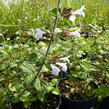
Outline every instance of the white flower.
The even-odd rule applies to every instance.
[[[20,46],[23,46],[23,44],[20,44]]]
[[[60,33],[63,31],[59,28],[55,28],[54,32],[55,34]]]
[[[69,58],[71,57],[69,56],[65,57],[59,59],[61,60],[66,61],[69,63],[70,62]]]
[[[73,22],[76,20],[76,16],[73,14],[68,18]]]
[[[83,11],[85,8],[84,4],[81,8],[73,12],[72,14],[74,15],[78,14],[76,15],[82,15],[80,16],[85,17],[85,13]]]
[[[16,39],[17,39],[21,38],[17,36]]]
[[[60,69],[54,65],[52,64],[51,63],[52,70],[52,74],[56,76],[58,76],[60,71]]]
[[[56,64],[60,66],[62,69],[61,70],[66,72],[67,70],[67,63],[61,63],[57,62]]]
[[[54,8],[50,8],[49,11],[52,11],[53,9]]]
[[[41,38],[42,38],[43,34],[47,33],[43,31],[42,30],[37,28],[36,31],[37,32],[34,37],[38,40]]]
[[[7,38],[8,42],[10,39],[11,38]]]
[[[79,32],[80,32],[81,29],[79,29],[73,32],[70,32],[70,35],[76,36],[80,37],[81,36]]]
[[[85,17],[85,13],[83,11],[85,8],[84,4],[81,8],[73,12],[72,13],[70,17],[69,18],[73,23],[76,19],[76,15],[82,15],[80,16]]]

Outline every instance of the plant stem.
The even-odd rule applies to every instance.
[[[50,48],[52,40],[52,36],[50,34],[50,39],[47,50],[45,56],[44,61],[43,59],[43,63],[38,70],[38,71],[34,77],[31,81],[31,82],[27,84],[27,85],[23,90],[17,97],[20,97],[29,87],[29,86],[33,85],[32,84],[39,75],[40,74],[43,67],[43,65],[44,65],[48,55]],[[55,29],[57,24],[58,18],[58,13],[55,18],[54,24],[53,27],[53,33]],[[57,9],[59,9],[60,1],[62,0],[58,0],[57,7]],[[11,96],[11,98],[12,98],[12,97]]]

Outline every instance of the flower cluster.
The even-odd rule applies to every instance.
[[[76,15],[80,15],[80,16],[85,17],[85,13],[83,11],[85,9],[85,6],[84,5],[79,9],[71,13],[71,14],[69,18],[73,22],[76,20]],[[34,36],[37,40],[40,40],[43,37],[44,34],[46,34],[46,32],[41,29],[38,28],[36,29],[36,33],[35,36]],[[71,35],[71,36],[77,36],[77,37],[80,37],[81,36],[79,32],[81,31],[81,29],[77,29],[76,31],[75,28],[71,28],[69,30],[72,30],[71,32],[69,32],[69,35]],[[55,28],[55,30],[54,30],[54,34],[62,33],[62,30],[60,28]],[[74,32],[73,30],[75,30]],[[73,32],[72,31],[73,31]]]
[[[61,61],[67,61],[64,63],[57,62],[56,65],[51,64],[52,72],[53,75],[58,76],[60,71],[63,71],[66,72],[68,67],[67,67],[67,63],[69,63],[71,61],[69,60],[70,56],[64,57],[59,59],[59,60],[61,60]],[[56,66],[57,65],[57,66]],[[58,66],[58,67],[57,67]]]

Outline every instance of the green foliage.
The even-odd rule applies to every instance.
[[[36,71],[34,66],[25,62],[20,68],[24,71],[23,72],[31,73],[35,73]]]
[[[109,87],[106,86],[102,84],[103,85],[100,85],[98,89],[95,90],[95,93],[99,95],[99,100],[101,100],[106,97],[109,96]],[[104,92],[105,92],[105,93],[104,94]]]
[[[23,102],[25,107],[28,108],[31,104],[33,102],[38,99],[42,102],[46,102],[46,94],[51,93],[56,95],[60,95],[60,90],[56,86],[59,80],[59,75],[57,78],[51,74],[52,70],[50,65],[57,62],[66,62],[59,58],[70,56],[69,59],[70,62],[67,63],[68,70],[68,74],[74,78],[69,81],[75,83],[75,87],[73,89],[74,93],[75,92],[81,93],[82,98],[86,98],[95,94],[97,94],[99,97],[101,99],[109,95],[109,90],[108,86],[109,82],[109,43],[108,45],[109,40],[108,19],[109,16],[107,14],[109,10],[107,6],[107,2],[104,2],[100,0],[91,0],[89,1],[83,0],[80,2],[76,0],[62,0],[61,5],[60,3],[61,8],[59,10],[56,6],[56,0],[49,0],[45,1],[39,0],[27,0],[29,1],[23,0],[13,0],[6,5],[6,3],[4,0],[0,0],[0,52],[0,108],[5,109],[8,107],[7,103],[10,102],[15,103],[21,101]],[[84,19],[77,15],[77,20],[74,22],[70,22],[69,18],[65,18],[58,10],[62,11],[65,8],[72,8],[72,12],[81,7],[81,5],[86,5],[86,11],[85,9],[86,16]],[[34,38],[36,33],[35,28],[40,28],[46,32],[43,36],[39,41]],[[54,22],[57,24],[55,28],[62,29],[62,32],[58,34],[53,32]],[[90,87],[91,81],[99,85],[98,89],[93,88],[95,87]],[[79,38],[78,35],[70,35],[70,33],[79,30],[80,36]],[[38,75],[29,87],[24,91],[25,87],[33,80],[37,73]],[[84,87],[82,91],[77,89],[77,87]],[[56,23],[54,17],[59,18]],[[40,73],[38,72],[41,66],[42,66]],[[23,91],[25,92],[19,96],[19,95]],[[49,50],[46,48],[50,45]],[[47,50],[49,51],[46,57]],[[51,42],[49,41],[51,36]],[[73,27],[73,29],[70,28]]]
[[[30,1],[32,0],[27,1],[23,0],[12,0],[12,2],[8,1],[9,2],[5,2],[5,0],[0,0],[0,19],[1,17],[0,24],[0,33],[2,33],[5,37],[9,37],[13,34],[20,30],[21,32],[20,37],[25,36],[31,28],[35,29],[36,27],[40,27],[44,26],[46,27],[50,27],[54,26],[52,24],[54,20],[51,17],[51,12],[55,15],[57,14],[58,10],[59,9],[55,8],[56,6],[56,0],[52,0],[46,1],[38,0]],[[85,11],[87,14],[85,19],[84,19],[82,24],[84,25],[85,29],[87,29],[87,25],[86,24],[92,23],[93,20],[96,20],[97,22],[97,24],[102,25],[103,23],[107,25],[109,21],[108,20],[108,12],[109,10],[107,1],[99,0],[91,0],[87,2],[87,0],[82,0],[81,2],[78,0],[62,0],[61,2],[61,6],[62,8],[67,7],[73,8],[73,11],[79,8],[80,8],[80,6],[84,4],[86,7],[86,11]],[[58,19],[62,21],[59,26],[63,26],[64,20],[60,19]],[[52,11],[49,11],[49,9],[52,9]],[[46,22],[43,22],[44,21]]]

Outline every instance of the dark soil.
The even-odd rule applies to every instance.
[[[104,98],[102,102],[100,104],[100,108],[98,109],[109,109],[109,96],[105,98]]]
[[[33,103],[32,104],[32,105],[30,109],[56,109],[58,107],[59,103],[59,96],[57,96],[52,94],[48,94],[50,95],[47,95],[47,101],[45,103],[39,102],[41,101],[37,101]]]
[[[47,94],[49,95],[46,95],[46,100],[47,98],[46,102],[43,103],[38,100],[32,103],[30,108],[27,109],[56,109],[58,107],[59,103],[59,96],[51,94]],[[12,104],[12,109],[25,109],[22,102],[18,102],[20,103]]]
[[[62,95],[66,97],[75,100],[73,99],[77,100],[81,100],[88,99],[94,95],[92,89],[92,85],[91,87],[92,83],[90,86],[87,84],[86,85],[84,81],[70,82],[69,80],[65,80],[61,82],[59,86],[60,92],[61,90]],[[90,89],[87,88],[90,87]]]

